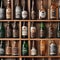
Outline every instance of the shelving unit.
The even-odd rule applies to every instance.
[[[57,58],[58,59],[59,57],[59,60],[60,60],[60,58],[59,54],[58,56],[49,56],[47,52],[47,56],[39,56],[41,55],[34,56],[30,56],[30,45],[32,44],[30,44],[32,40],[37,41],[45,40],[46,41],[52,40],[59,41],[60,39],[60,38],[42,38],[44,39],[40,38],[33,38],[35,39],[30,38],[30,26],[31,22],[37,22],[38,23],[42,22],[51,23],[49,22],[54,23],[60,22],[60,19],[59,21],[57,16],[57,20],[51,20],[47,18],[46,20],[38,20],[40,19],[35,20],[31,20],[30,17],[30,11],[31,5],[30,7],[31,1],[32,0],[28,0],[28,7],[29,15],[29,19],[25,20],[15,20],[13,16],[14,15],[13,11],[14,11],[13,5],[15,0],[11,0],[11,9],[12,7],[11,12],[11,17],[12,15],[11,20],[5,20],[7,19],[3,20],[0,20],[0,22],[9,22],[7,21],[11,22],[15,22],[13,21],[19,22],[19,38],[0,38],[0,40],[9,40],[13,41],[14,40],[18,40],[19,42],[19,48],[20,50],[19,51],[20,55],[18,56],[0,56],[0,58],[20,58],[18,59],[23,58],[29,58],[27,59],[32,58],[30,59],[34,58],[43,58],[41,59],[47,58],[49,60],[52,58]],[[23,41],[24,40],[28,40],[29,52],[29,56],[21,56],[21,41]],[[25,39],[21,37],[21,33],[22,31],[21,30],[22,22],[24,22],[24,21],[28,23],[28,38],[25,38]],[[51,0],[46,0],[46,1],[44,0],[44,2],[48,1],[47,2],[48,4],[48,8],[49,8],[51,4]],[[39,4],[40,0],[36,0],[37,2],[38,10],[39,8],[40,5]],[[56,11],[58,12],[58,10]],[[58,13],[57,14],[58,17]],[[57,1],[58,0],[56,0],[56,1]],[[45,3],[45,4],[46,4],[47,3]],[[48,13],[47,12],[47,14],[48,14]],[[38,60],[39,59],[37,59],[37,60]]]

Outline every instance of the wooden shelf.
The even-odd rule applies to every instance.
[[[29,22],[60,22],[60,20],[0,20],[0,22],[8,22],[6,21],[15,22],[13,21],[20,22],[24,22],[22,21]]]

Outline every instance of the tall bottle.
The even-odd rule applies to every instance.
[[[21,19],[21,7],[19,3],[19,0],[16,0],[15,12],[15,19]]]
[[[10,22],[7,22],[6,32],[6,36],[7,38],[11,38],[12,37],[12,33],[11,26]]]
[[[13,24],[13,31],[12,29],[13,33],[13,38],[18,38],[19,36],[18,30],[19,32],[17,25],[17,23],[15,21]]]
[[[59,0],[58,7],[58,19],[60,19],[60,0]]]
[[[32,0],[32,4],[31,13],[31,18],[32,20],[36,19],[36,14],[35,7],[35,3],[34,5],[35,1],[33,0]]]
[[[22,15],[22,19],[27,19],[28,17],[28,12],[26,8],[26,0],[23,0],[23,6]]]
[[[39,19],[46,19],[47,13],[46,15],[46,10],[43,5],[43,0],[41,0],[40,6],[39,15]]]
[[[37,49],[36,51],[34,40],[32,43],[31,55],[33,56],[37,55]]]
[[[56,9],[57,8],[55,0],[52,0],[52,2],[50,8],[50,19],[56,19],[57,18]]]
[[[45,56],[46,50],[46,42],[43,40],[41,40],[40,43],[40,54],[43,56]]]
[[[52,23],[49,24],[48,33],[48,37],[50,38],[54,38],[54,29]]]
[[[25,39],[22,43],[22,56],[27,56],[28,54],[28,41],[25,41]]]
[[[5,28],[2,22],[0,22],[0,38],[4,38],[5,36]]]
[[[46,28],[44,23],[42,21],[40,24],[40,38],[45,38],[46,37],[46,33],[45,35],[46,31],[45,28],[46,30]]]
[[[0,11],[0,19],[5,19],[5,9],[4,4],[4,0],[1,0]]]
[[[34,22],[32,22],[31,27],[31,31],[30,29],[31,33],[31,38],[35,38],[36,36],[36,27]]]
[[[49,46],[49,53],[52,57],[53,56],[57,55],[57,49],[58,51],[57,46],[55,42],[56,41],[51,41],[50,45]]]
[[[24,23],[23,21],[22,30],[22,38],[27,38],[28,36],[28,28],[25,21]]]
[[[18,54],[18,42],[16,41],[12,41],[12,55],[17,56]]]
[[[56,33],[57,31],[57,36],[56,34],[57,38],[60,38],[60,22],[58,22],[57,29]]]
[[[5,54],[9,56],[10,56],[12,52],[11,41],[6,41],[6,47]]]
[[[2,40],[0,42],[0,56],[4,55],[5,53],[5,48],[3,47],[5,47]]]
[[[11,19],[11,1],[9,0],[7,0],[7,4],[6,11],[6,19]]]

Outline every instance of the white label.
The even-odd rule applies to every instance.
[[[33,47],[31,50],[31,55],[36,55],[36,49]]]
[[[39,11],[39,17],[44,18],[46,17],[46,11],[42,10],[43,11]]]
[[[0,19],[4,18],[4,8],[0,8]]]
[[[27,18],[27,11],[23,10],[25,11],[22,11],[22,17],[23,19]]]
[[[20,18],[21,16],[21,10],[19,6],[16,6],[15,13],[15,18]]]
[[[3,54],[4,54],[4,49],[0,47],[0,55]]]
[[[36,27],[31,27],[31,32],[36,32]]]
[[[27,26],[22,26],[22,34],[23,36],[27,36]]]

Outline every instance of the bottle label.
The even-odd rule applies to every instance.
[[[11,54],[11,47],[6,47],[6,54],[9,55]]]
[[[21,10],[19,6],[16,6],[15,13],[15,18],[21,18]]]
[[[27,18],[27,13],[28,15],[27,11],[23,10],[25,11],[22,11],[22,18],[25,19]]]
[[[40,35],[41,39],[43,37],[45,37],[45,31],[41,29],[40,30]]]
[[[23,47],[25,48],[22,48],[22,54],[24,55],[28,53],[27,48]]]
[[[35,37],[36,29],[36,27],[31,27],[31,37]]]
[[[31,19],[35,19],[35,12],[36,11],[32,10],[31,15]]]
[[[4,54],[4,49],[0,47],[0,55]]]
[[[16,47],[12,47],[12,55],[18,55],[18,48]]]
[[[4,8],[0,8],[0,19],[4,19],[5,17],[4,15],[5,11],[4,13]]]
[[[36,55],[36,50],[37,49],[33,48],[31,50],[31,55]]]
[[[27,34],[27,26],[23,26],[22,29],[22,34],[23,36],[27,36],[28,32]]]
[[[50,47],[50,55],[53,55],[57,53],[57,49],[55,44],[51,44]]]
[[[18,30],[14,29],[13,30],[13,37],[18,37]]]
[[[12,9],[8,8],[6,10],[6,18],[9,19],[11,18],[11,10]]]
[[[57,37],[60,38],[60,31],[57,31]]]
[[[44,18],[46,17],[46,11],[44,10],[40,11],[39,12],[39,17]]]
[[[51,19],[55,19],[56,17],[56,10],[52,9],[50,11],[50,17]]]

